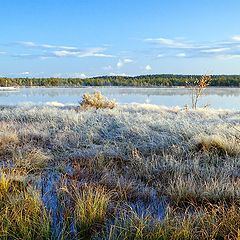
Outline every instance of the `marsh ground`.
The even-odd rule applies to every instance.
[[[38,107],[3,107],[0,111],[0,156],[1,164],[0,197],[1,201],[0,238],[5,239],[168,239],[240,239],[240,112],[207,109],[187,110],[176,108],[164,108],[152,105],[119,106],[110,110],[84,110],[76,111],[72,108]]]

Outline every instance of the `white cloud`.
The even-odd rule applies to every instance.
[[[81,78],[87,78],[86,74],[82,73],[79,75]]]
[[[235,55],[227,54],[222,54],[224,55],[219,55],[218,58],[221,59],[225,60],[232,59],[239,59],[240,58],[240,54],[233,54]]]
[[[81,79],[92,77],[84,73],[80,72],[74,72],[76,73],[72,72],[74,73],[70,72],[60,72],[62,73],[58,72],[60,73],[55,73],[51,75],[51,77],[62,78],[83,78]]]
[[[164,54],[158,54],[157,57],[160,58],[164,57]]]
[[[96,53],[88,56],[97,57],[110,58],[115,58],[115,56],[113,55],[100,53]]]
[[[65,50],[60,50],[62,51],[58,50],[60,51],[54,51],[53,54],[58,57],[62,57],[74,55],[77,53],[67,51]]]
[[[27,71],[26,72],[22,72],[18,74],[20,75],[29,75],[31,73]]]
[[[213,48],[211,49],[212,48],[208,49],[201,50],[201,52],[206,53],[216,53],[223,52],[231,49],[229,48]]]
[[[87,48],[89,49],[81,50],[76,50],[78,51],[72,50],[74,51],[66,50],[62,50],[54,51],[52,52],[54,56],[59,57],[80,57],[78,58],[87,57],[115,57],[112,55],[101,53],[106,49],[104,48]]]
[[[80,78],[87,78],[87,75],[83,73],[72,73],[74,74],[69,74],[69,77]]]
[[[150,42],[158,44],[169,47],[170,48],[192,48],[193,46],[192,44],[188,43],[178,40],[171,39],[165,38],[149,38],[144,40],[147,42]]]
[[[164,37],[156,38],[148,38],[143,41],[156,45],[155,46],[154,51],[157,57],[167,56],[168,57],[177,57],[200,58],[204,58],[215,57],[223,59],[225,55],[227,58],[232,57],[234,58],[240,56],[240,35],[236,35],[227,40],[223,41],[217,41],[199,42],[187,41],[179,38],[175,39],[163,38]],[[161,51],[158,55],[157,51]]]
[[[6,54],[6,52],[0,51],[0,55],[2,55]]]
[[[122,60],[119,59],[118,63],[117,64],[118,69],[119,68],[123,67],[124,63],[123,64]]]
[[[28,41],[20,41],[22,42],[18,42],[18,44],[26,47],[36,47],[36,44],[32,42]]]
[[[145,68],[147,71],[151,71],[152,69],[153,68],[149,65],[146,65]]]
[[[43,44],[39,44],[32,42],[18,42],[17,44],[26,48],[30,51],[35,50],[34,54],[32,53],[16,54],[12,55],[16,57],[21,57],[38,58],[45,59],[53,57],[60,57],[58,58],[65,57],[77,57],[81,58],[86,57],[94,57],[109,58],[116,57],[110,54],[106,54],[105,52],[107,49],[102,47],[90,48],[81,49],[76,47],[70,46],[57,45]],[[37,55],[36,51],[38,51]]]
[[[232,37],[232,40],[235,41],[240,41],[240,35],[236,35]]]
[[[125,64],[126,63],[132,63],[134,61],[131,59],[127,58],[123,60]]]
[[[127,74],[125,73],[119,73],[111,72],[107,75],[112,76],[127,76]]]
[[[35,48],[52,49],[74,50],[78,50],[77,49],[76,47],[68,46],[57,45],[45,44],[39,44],[29,41],[21,41],[16,43],[18,43],[18,44],[28,48]]]
[[[178,57],[186,57],[186,54],[184,53],[179,53],[175,55]]]

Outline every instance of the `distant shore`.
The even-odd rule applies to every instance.
[[[86,78],[56,78],[52,77],[46,78],[10,78],[0,77],[0,86],[12,87],[17,86],[34,87],[32,86],[51,87],[88,87],[92,86],[111,87],[109,86],[118,87],[183,87],[192,85],[203,76],[199,75],[185,75],[163,74],[158,75],[153,75],[129,76],[105,76]],[[214,87],[240,87],[240,75],[211,75],[211,81],[209,86]]]
[[[127,85],[121,86],[122,85],[116,86],[112,85],[106,86],[105,85],[101,86],[97,85],[85,86],[65,85],[51,86],[40,86],[42,85],[36,86],[31,86],[25,85],[27,86],[18,86],[4,87],[0,86],[0,91],[14,91],[19,89],[30,88],[40,88],[45,89],[43,88],[49,89],[53,89],[60,88],[58,89],[71,88],[79,88],[83,89],[94,88],[110,88],[129,89],[190,89],[190,87],[184,86],[130,86],[132,85],[126,86]],[[234,86],[209,86],[206,88],[211,89],[236,89],[240,88],[240,87]]]

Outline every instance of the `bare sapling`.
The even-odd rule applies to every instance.
[[[196,109],[200,98],[203,94],[203,92],[209,85],[211,81],[211,76],[207,75],[202,75],[200,79],[195,79],[197,80],[192,83],[190,83],[191,94],[192,98],[192,109]],[[188,85],[188,82],[187,83]]]

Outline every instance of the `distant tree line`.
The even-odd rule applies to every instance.
[[[0,78],[0,86],[8,87],[13,86],[42,86],[46,87],[61,86],[72,86],[76,87],[85,86],[124,86],[145,87],[164,86],[168,87],[175,86],[186,86],[186,83],[194,82],[202,76],[198,75],[183,75],[165,74],[160,75],[145,75],[132,77],[126,76],[106,76],[87,78],[53,78],[55,77],[47,78],[3,78],[5,77]],[[223,87],[240,87],[240,75],[212,75],[210,86]]]

